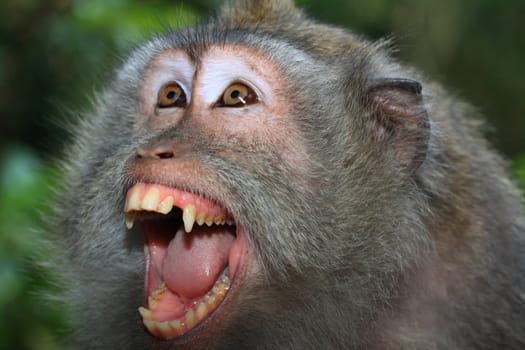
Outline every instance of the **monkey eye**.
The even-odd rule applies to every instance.
[[[174,107],[185,108],[187,104],[187,100],[186,95],[184,91],[180,85],[176,82],[169,82],[161,87],[158,95],[157,106],[159,108],[170,108]]]
[[[253,89],[242,83],[232,83],[224,92],[217,104],[218,107],[242,107],[256,103],[258,100],[257,96]]]

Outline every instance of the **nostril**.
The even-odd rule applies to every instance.
[[[160,152],[156,152],[155,155],[157,158],[162,159],[167,159],[172,158],[174,157],[174,153],[171,151],[162,151]]]
[[[170,150],[167,150],[163,148],[158,148],[154,149],[139,149],[136,154],[137,158],[144,158],[163,159],[169,159],[174,157],[174,152]]]

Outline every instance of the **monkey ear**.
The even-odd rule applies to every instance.
[[[374,81],[369,86],[367,92],[367,98],[372,105],[375,121],[375,128],[379,128],[377,135],[382,139],[386,139],[387,143],[392,147],[399,161],[409,173],[414,174],[426,157],[430,133],[430,126],[421,91],[422,87],[420,83],[414,80],[389,78]]]

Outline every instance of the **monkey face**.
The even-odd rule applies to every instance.
[[[286,236],[277,231],[298,222],[278,223],[279,212],[292,210],[290,201],[281,198],[301,191],[308,179],[295,176],[294,180],[286,173],[297,173],[292,169],[307,167],[306,147],[293,135],[299,133],[290,111],[293,104],[292,93],[284,82],[277,64],[253,48],[237,45],[212,45],[201,52],[197,62],[182,48],[166,49],[150,59],[144,71],[142,85],[139,90],[139,114],[133,125],[133,133],[143,140],[128,161],[127,171],[131,185],[127,190],[124,210],[128,229],[139,223],[129,234],[142,234],[145,242],[145,306],[138,308],[145,327],[153,336],[163,339],[179,338],[192,331],[197,334],[208,325],[220,323],[238,304],[236,296],[241,294],[246,275],[261,275],[262,260],[277,264],[283,258],[276,258],[280,246],[275,242],[267,246],[275,248],[262,252],[256,249],[258,242],[283,240]],[[284,185],[278,176],[289,179]],[[292,238],[285,245],[295,244]],[[274,173],[275,178],[269,177],[269,171]]]

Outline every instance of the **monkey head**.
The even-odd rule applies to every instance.
[[[182,30],[161,34],[134,50],[96,101],[95,115],[85,122],[70,156],[72,164],[63,202],[61,231],[65,233],[75,311],[79,316],[75,339],[86,348],[250,348],[349,348],[369,342],[363,336],[398,297],[407,291],[402,287],[421,256],[432,244],[424,216],[428,211],[428,192],[441,190],[439,185],[426,185],[442,173],[431,175],[427,164],[437,144],[428,115],[429,104],[417,74],[388,58],[388,43],[371,43],[345,30],[320,24],[306,17],[288,1],[256,0],[225,7],[218,17]]]

